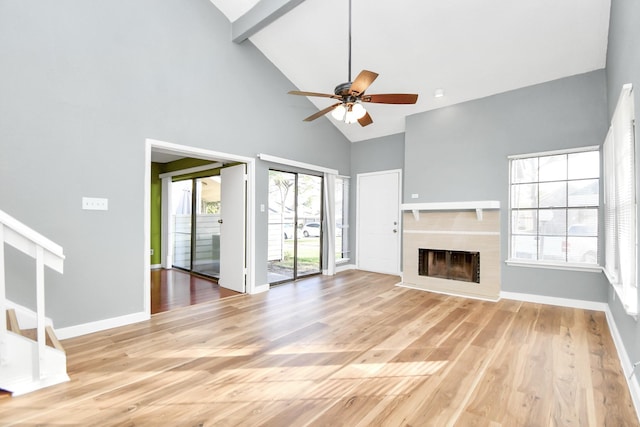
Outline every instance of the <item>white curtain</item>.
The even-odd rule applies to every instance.
[[[605,273],[618,292],[626,310],[630,313],[637,313],[638,296],[637,291],[636,212],[636,189],[634,128],[633,121],[634,117],[632,92],[631,87],[625,84],[612,119],[611,127],[603,144],[605,201]]]
[[[324,173],[324,204],[325,204],[323,225],[324,231],[324,242],[326,250],[326,266],[325,275],[335,275],[335,237],[336,233],[335,208],[335,192],[336,174]]]

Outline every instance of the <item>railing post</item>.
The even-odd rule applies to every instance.
[[[37,326],[37,357],[34,357],[34,371],[33,369],[34,380],[39,380],[42,376],[41,368],[46,344],[45,331],[45,305],[44,282],[44,250],[42,246],[36,245],[36,304]]]

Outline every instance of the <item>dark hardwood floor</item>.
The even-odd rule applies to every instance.
[[[206,278],[191,274],[187,272],[176,269],[155,269],[151,271],[151,314],[162,313],[180,307],[184,307],[196,304],[213,301],[226,297],[241,294],[236,292],[220,287],[215,280]]]

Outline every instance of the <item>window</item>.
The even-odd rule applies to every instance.
[[[636,210],[635,167],[635,139],[633,93],[631,85],[625,85],[613,115],[611,125],[603,146],[604,167],[605,243],[605,274],[617,293],[628,314],[638,314],[637,305],[638,301],[637,288]]]
[[[563,268],[598,268],[598,219],[600,163],[598,146],[579,149],[558,151],[510,157],[510,251],[509,262],[551,266]]]
[[[335,218],[336,224],[335,249],[336,253],[335,258],[336,262],[348,261],[349,257],[348,237],[349,227],[349,211],[348,207],[349,201],[349,177],[336,177],[335,190]]]

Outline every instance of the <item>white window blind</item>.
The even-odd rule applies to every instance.
[[[625,85],[618,101],[607,136],[603,145],[604,169],[605,235],[605,274],[619,296],[627,312],[634,315],[638,313],[636,221],[636,194],[634,109],[632,85]]]

